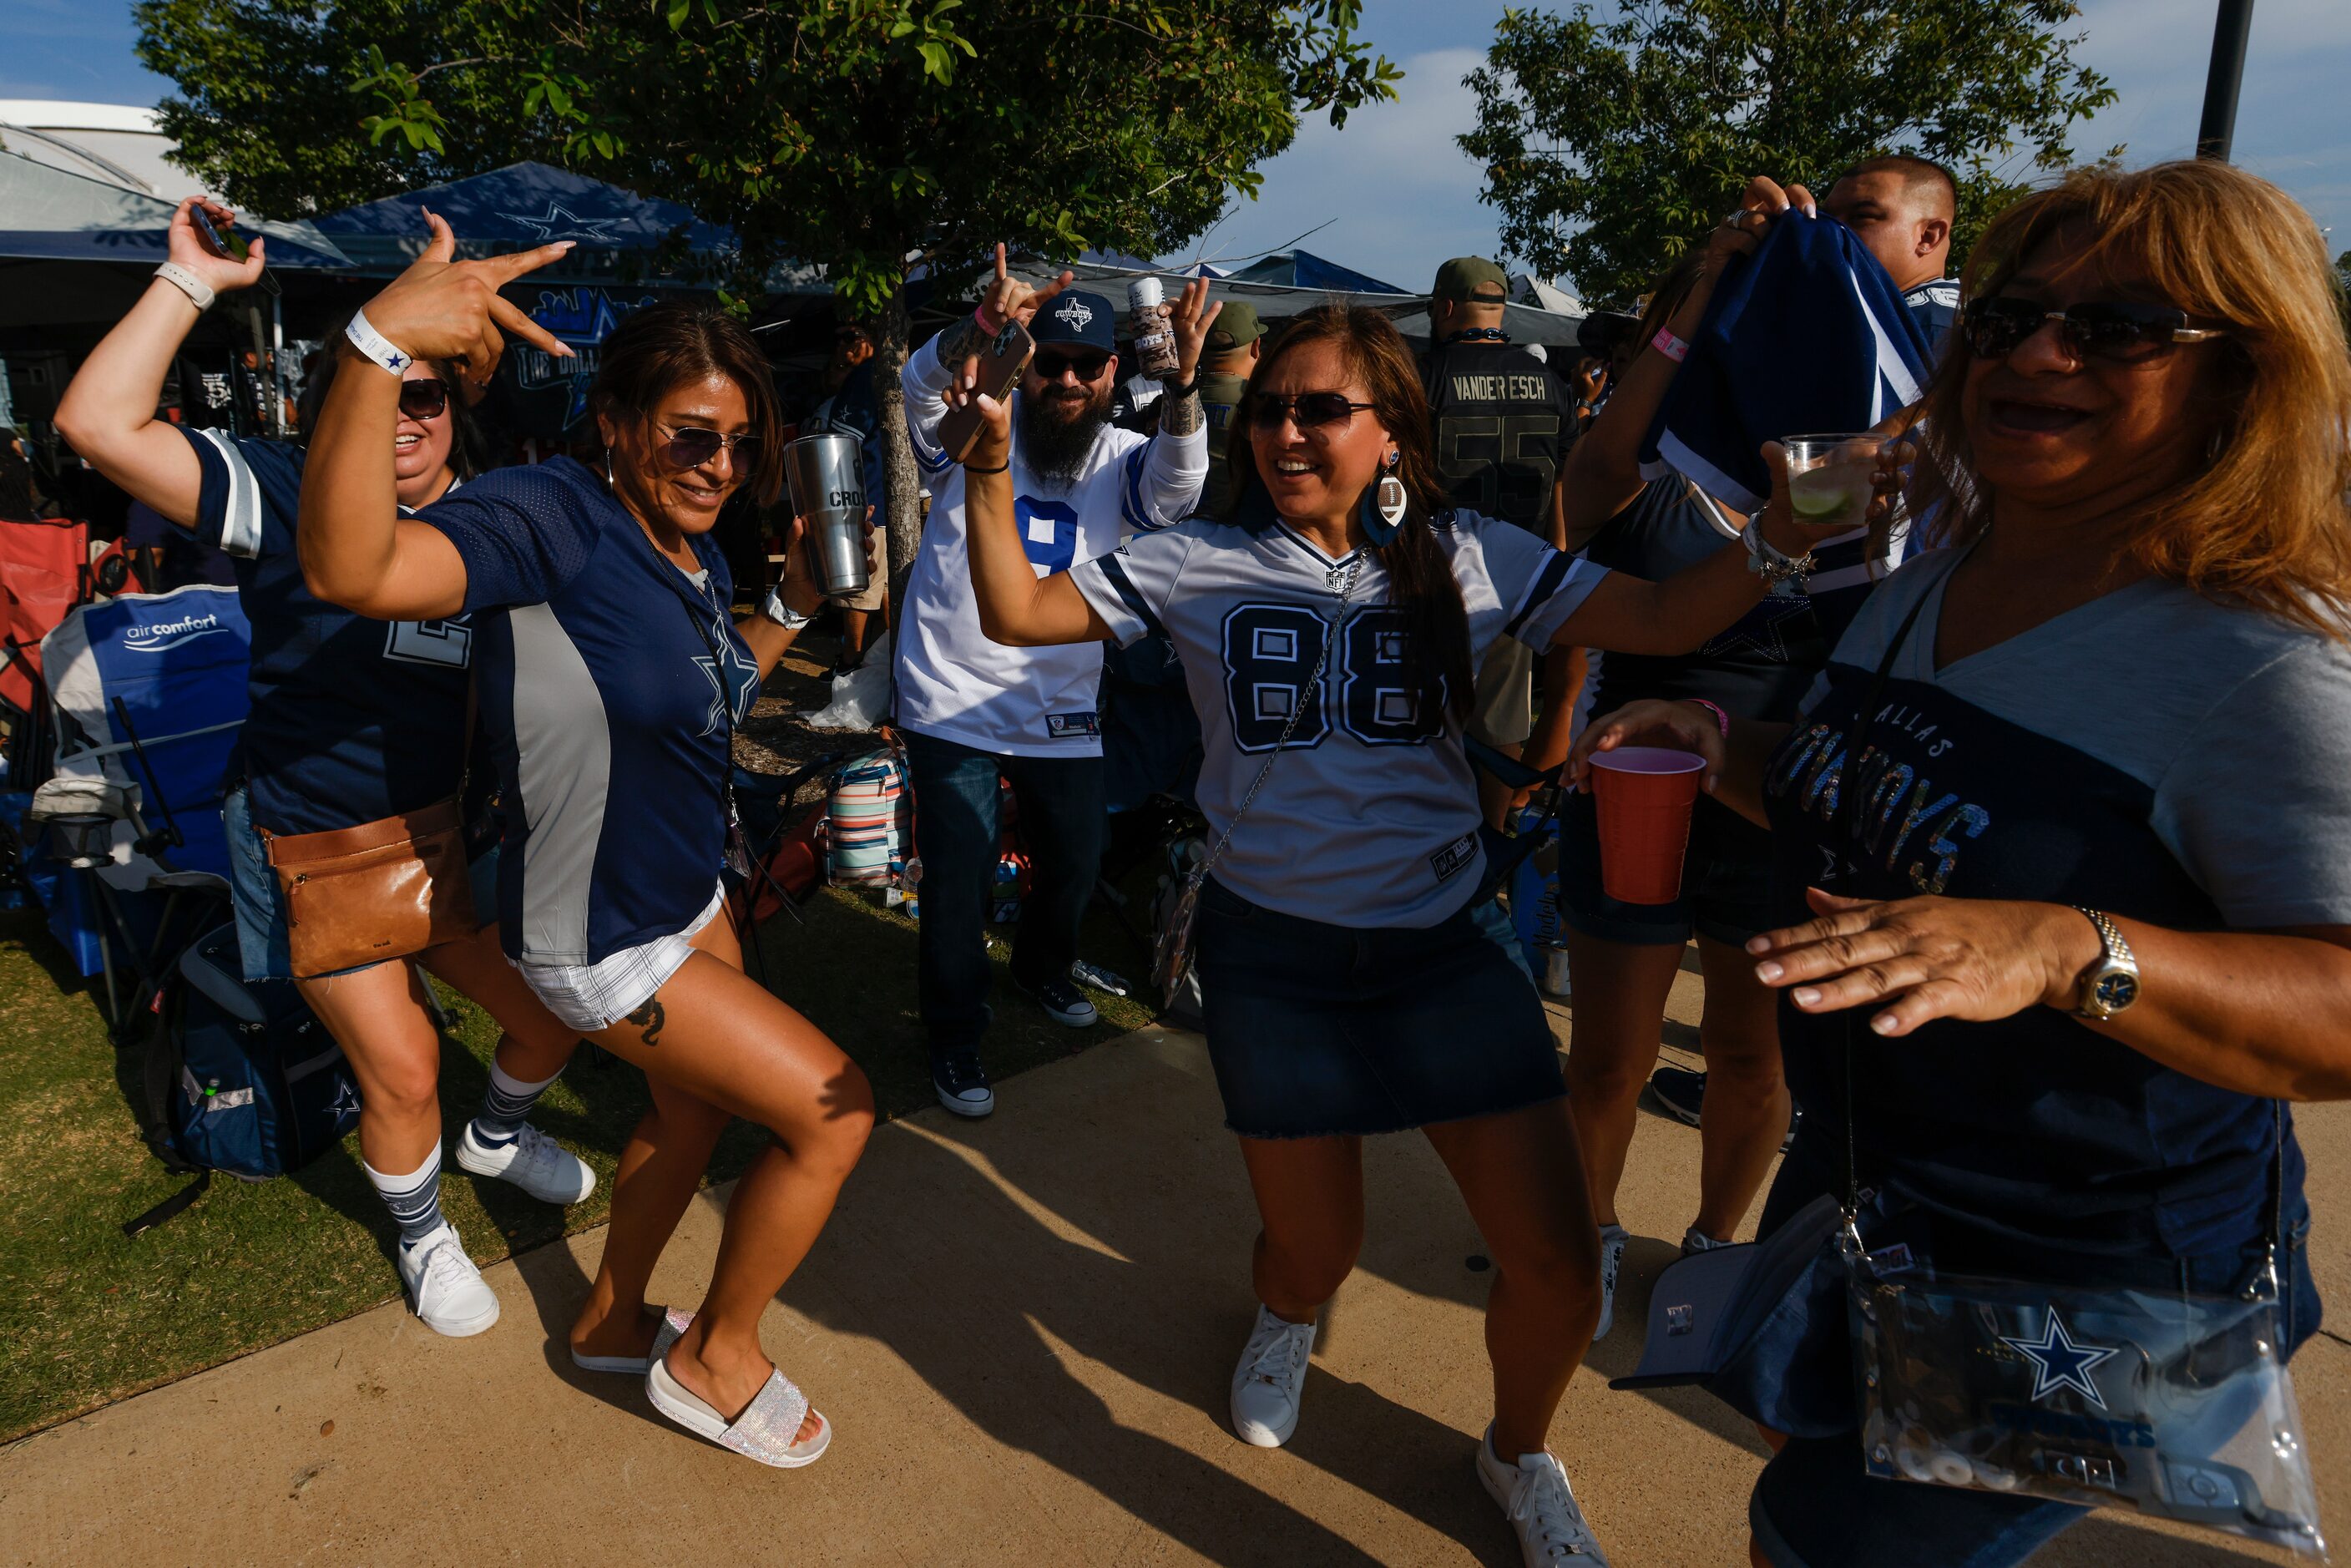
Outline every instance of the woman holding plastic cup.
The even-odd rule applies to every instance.
[[[1751,606],[1765,586],[1738,542],[1661,584],[1605,571],[1556,551],[1522,530],[1449,507],[1430,449],[1426,408],[1412,356],[1384,315],[1326,306],[1301,315],[1262,357],[1235,417],[1233,518],[1194,518],[1062,575],[1038,580],[1023,549],[1005,463],[1006,415],[984,399],[988,426],[967,461],[972,576],[982,628],[1016,646],[1170,635],[1180,654],[1207,750],[1197,792],[1216,846],[1196,928],[1210,1056],[1263,1222],[1253,1269],[1259,1312],[1232,1382],[1232,1420],[1243,1441],[1280,1447],[1294,1429],[1318,1312],[1353,1268],[1364,1229],[1362,1138],[1421,1128],[1449,1167],[1497,1264],[1486,1322],[1496,1414],[1478,1458],[1482,1479],[1510,1515],[1530,1561],[1602,1560],[1545,1437],[1597,1313],[1595,1234],[1550,1028],[1533,983],[1503,950],[1511,936],[1476,895],[1483,873],[1478,799],[1461,734],[1477,662],[1499,637],[1663,653],[1687,649]],[[1778,516],[1750,535],[1767,563],[1806,552],[1806,532]]]
[[[1759,980],[1779,991],[1786,1071],[1805,1119],[1765,1207],[1767,1236],[1820,1195],[1837,1191],[1847,1125],[1872,1228],[1925,1227],[1935,1268],[2077,1287],[2220,1296],[2275,1286],[2285,1351],[2317,1328],[2300,1156],[2283,1103],[2351,1096],[2351,531],[2343,423],[2351,391],[2338,286],[2310,216],[2266,182],[2210,160],[2126,173],[2086,170],[2002,213],[1975,248],[1961,321],[1923,403],[1916,512],[1929,546],[1874,594],[1793,725],[1731,724],[1684,704],[1643,703],[1594,721],[1573,761],[1628,744],[1668,744],[1704,754],[1714,797],[1774,829],[1782,925],[1748,944]],[[1871,1482],[1851,1431],[1789,1439],[1763,1471],[1751,1509],[1758,1563],[2016,1563],[2085,1512],[2049,1498]],[[1844,1296],[1789,1297],[1834,1301],[1771,1353],[1790,1388],[1752,1401],[1761,1416],[1808,1388],[1813,1404],[1851,1400]],[[2022,1359],[2019,1403],[2040,1396]]]

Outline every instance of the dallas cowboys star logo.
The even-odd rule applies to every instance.
[[[349,1078],[338,1074],[336,1079],[337,1093],[328,1108],[333,1116],[336,1127],[340,1130],[348,1119],[354,1118],[360,1113],[360,1103],[353,1084]]]
[[[756,693],[758,672],[755,664],[747,664],[737,655],[731,642],[722,646],[728,679],[722,680],[716,661],[706,654],[695,656],[694,661],[710,685],[713,695],[700,737],[716,736],[726,720],[730,706],[737,714],[747,712]],[[730,701],[729,685],[733,687]]]
[[[595,219],[584,218],[571,212],[559,202],[550,199],[545,214],[535,217],[526,214],[501,212],[498,215],[518,225],[537,230],[538,243],[546,244],[559,237],[613,243],[619,237],[606,231],[621,220],[617,218]]]
[[[411,358],[395,350],[390,354],[386,361],[386,368],[395,373],[402,372],[413,361]]]
[[[2001,1335],[2001,1341],[2034,1364],[2035,1384],[2032,1397],[2035,1402],[2058,1389],[2071,1387],[2102,1408],[2105,1408],[2105,1401],[2088,1374],[2100,1364],[2118,1354],[2118,1347],[2101,1347],[2073,1341],[2054,1307],[2051,1308],[2040,1340]]]

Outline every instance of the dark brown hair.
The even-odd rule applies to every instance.
[[[784,470],[779,412],[769,361],[740,320],[712,305],[672,302],[648,307],[629,316],[604,341],[589,398],[593,412],[616,423],[648,423],[656,406],[675,388],[720,376],[736,383],[745,397],[750,433],[761,437],[761,455],[754,470],[742,476],[742,488],[762,506],[772,505],[781,494]]]
[[[1937,190],[1937,199],[1933,210],[1942,216],[1955,216],[1957,206],[1957,185],[1955,177],[1946,165],[1914,153],[1888,153],[1863,159],[1837,173],[1828,189],[1844,181],[1879,172],[1891,172],[1901,175],[1905,190],[1914,195],[1929,189]]]
[[[1294,318],[1262,354],[1229,430],[1227,456],[1233,478],[1228,517],[1246,517],[1270,506],[1256,464],[1248,415],[1259,386],[1287,353],[1310,344],[1327,343],[1336,347],[1347,370],[1364,382],[1374,418],[1395,444],[1400,457],[1396,472],[1407,493],[1407,517],[1392,542],[1374,552],[1388,574],[1390,604],[1405,612],[1407,651],[1420,692],[1421,712],[1446,712],[1457,724],[1466,722],[1475,695],[1466,610],[1450,562],[1428,525],[1431,517],[1453,509],[1451,497],[1437,476],[1431,437],[1431,417],[1416,361],[1389,318],[1374,309],[1334,303],[1313,308]]]
[[[467,383],[459,366],[448,361],[435,361],[433,368],[447,391],[452,438],[447,464],[458,479],[469,481],[488,468],[486,439],[466,393]],[[304,443],[315,428],[340,358],[331,346],[341,341],[350,318],[345,317],[324,336],[329,347],[318,356],[305,381],[296,408],[298,427]]]

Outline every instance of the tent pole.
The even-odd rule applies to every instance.
[[[284,410],[287,400],[283,363],[284,340],[281,297],[273,293],[270,297],[271,345],[268,357],[272,392],[271,415],[276,435],[282,440],[288,434],[284,420]]]

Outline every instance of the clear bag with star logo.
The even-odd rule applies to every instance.
[[[2244,1536],[2313,1556],[2325,1557],[2316,1494],[2281,1333],[2283,1314],[2274,1258],[2240,1293],[2222,1297],[1941,1274],[1907,1245],[1864,1252],[1857,1230],[1847,1227],[1844,1241],[1865,1463],[1876,1477],[2116,1508]]]

